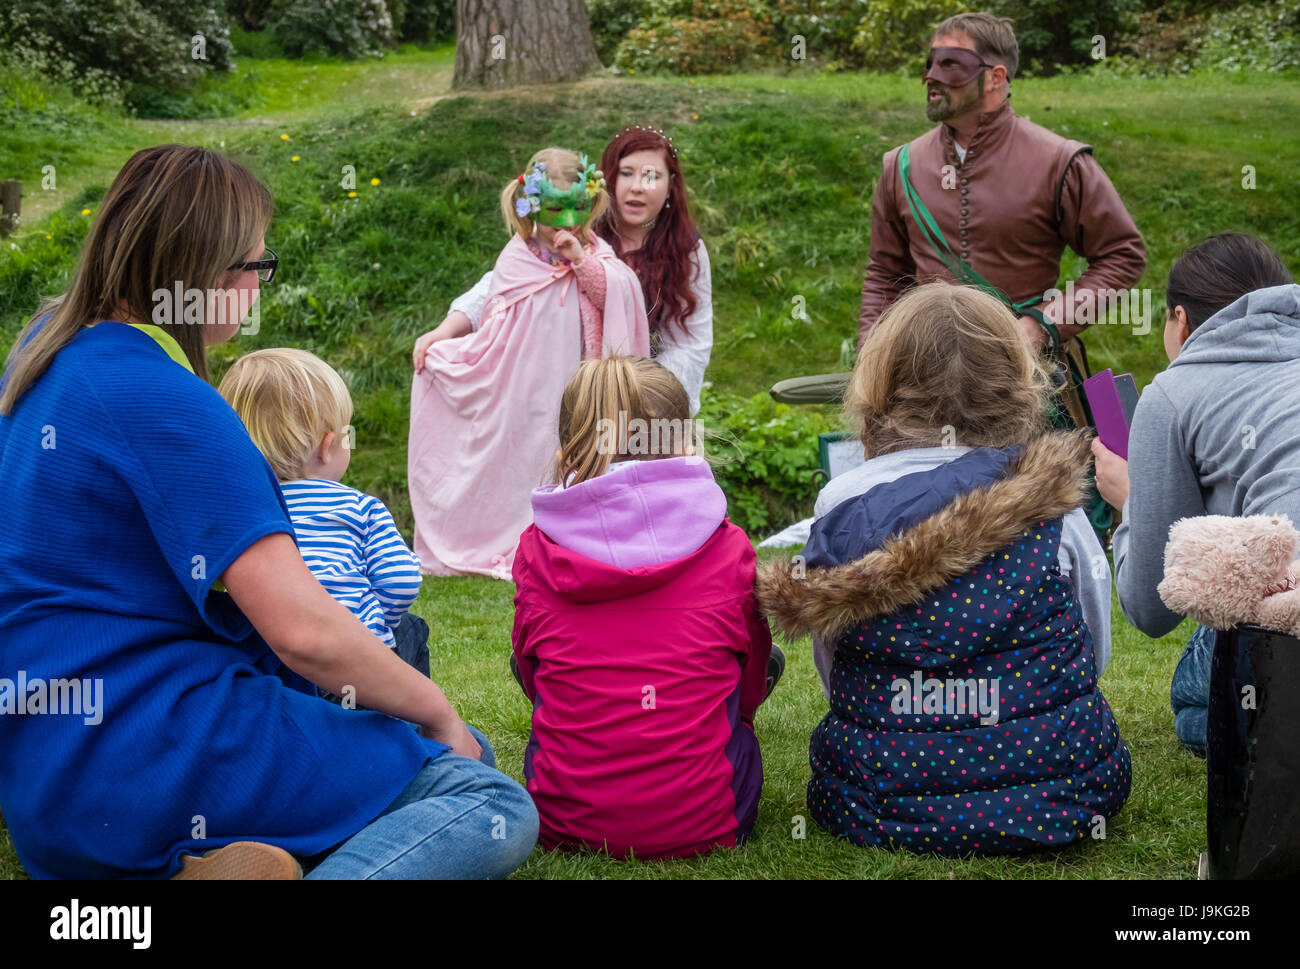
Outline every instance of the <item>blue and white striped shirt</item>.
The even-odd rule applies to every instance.
[[[321,585],[391,648],[395,647],[393,632],[419,593],[421,581],[418,558],[405,544],[383,502],[340,483],[323,479],[303,479],[280,483],[302,557]]]

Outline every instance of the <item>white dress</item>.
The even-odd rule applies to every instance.
[[[688,395],[692,418],[698,413],[704,376],[710,358],[713,339],[713,322],[711,272],[706,248],[701,238],[694,251],[695,270],[691,279],[691,288],[696,300],[696,309],[685,321],[685,328],[673,324],[660,331],[656,338],[657,348],[655,359],[666,367],[681,381]],[[477,329],[487,300],[492,274],[490,270],[469,290],[451,302],[450,310],[463,312],[469,319],[473,328]]]

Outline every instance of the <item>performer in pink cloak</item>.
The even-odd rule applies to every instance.
[[[488,304],[478,329],[432,342],[412,388],[407,474],[415,523],[414,548],[425,574],[482,574],[509,581],[519,535],[532,522],[530,491],[545,482],[558,445],[558,411],[563,390],[585,356],[649,355],[648,324],[641,287],[635,274],[602,239],[586,231],[586,224],[606,203],[599,171],[571,153],[550,148],[535,155],[529,170],[503,192],[503,210],[515,232],[495,263]],[[545,173],[547,168],[570,187],[560,191]]]

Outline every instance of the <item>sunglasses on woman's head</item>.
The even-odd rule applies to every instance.
[[[981,57],[974,51],[966,48],[946,47],[932,47],[926,59],[923,81],[933,81],[951,87],[960,87],[966,85],[983,70],[993,66],[982,61]]]
[[[278,257],[274,251],[267,248],[262,259],[254,261],[240,263],[230,267],[228,271],[256,271],[260,280],[266,282],[271,281],[278,266]]]

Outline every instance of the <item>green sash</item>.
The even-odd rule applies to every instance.
[[[1083,387],[1083,380],[1090,376],[1083,347],[1076,339],[1077,354],[1063,354],[1059,332],[1034,305],[1037,299],[1016,303],[955,253],[948,244],[910,179],[909,145],[903,144],[899,154],[899,167],[904,195],[912,215],[931,247],[960,284],[976,287],[992,295],[1018,315],[1026,315],[1035,319],[1045,331],[1050,344],[1049,358],[1058,363],[1058,381],[1064,385],[1065,392],[1073,396],[1079,413],[1091,423],[1091,417]],[[1115,510],[1102,499],[1090,475],[1088,493],[1085,499],[1085,511],[1104,548],[1110,532],[1117,522]],[[1066,430],[1073,429],[1079,423],[1060,402],[1058,395],[1053,395],[1050,404],[1050,417],[1053,427]]]
[[[900,150],[899,163],[904,195],[913,216],[925,235],[928,242],[952,274],[964,285],[974,286],[992,295],[1018,314],[1031,315],[1045,324],[1041,312],[1030,309],[1040,300],[1034,299],[1016,303],[979,273],[970,264],[959,258],[948,244],[910,179],[909,145],[904,144]],[[1054,342],[1059,347],[1059,335]]]

